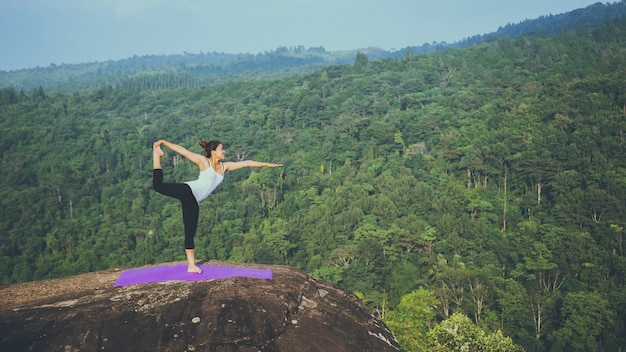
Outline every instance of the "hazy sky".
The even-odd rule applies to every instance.
[[[0,0],[0,72],[53,64],[69,64],[122,59],[135,55],[198,53],[203,52],[247,53],[255,54],[273,50],[280,46],[324,47],[328,51],[357,49],[373,46],[388,50],[435,42],[456,42],[472,35],[490,33],[509,23],[516,23],[544,15],[557,14],[588,6],[599,1],[586,0],[296,0]]]

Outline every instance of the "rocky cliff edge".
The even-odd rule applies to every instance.
[[[243,278],[239,277],[207,281],[175,281],[118,287],[113,285],[123,270],[115,269],[50,280],[16,284],[0,287],[0,351],[7,351],[290,351],[355,351],[401,351],[400,346],[385,325],[365,309],[357,297],[333,284],[315,279],[303,272],[289,267],[226,263],[213,261],[206,265],[225,265],[272,270],[272,280]]]

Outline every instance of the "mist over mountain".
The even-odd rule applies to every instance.
[[[456,43],[437,42],[427,43],[417,46],[410,45],[399,50],[389,51],[373,47],[339,51],[328,51],[322,47],[282,47],[256,54],[243,53],[235,54],[216,52],[186,53],[178,55],[155,55],[135,56],[120,60],[74,64],[53,65],[12,71],[0,71],[0,88],[11,88],[28,91],[40,87],[50,90],[66,92],[95,89],[108,85],[124,89],[168,89],[197,87],[219,82],[255,78],[280,78],[295,74],[305,74],[326,66],[349,64],[353,63],[357,53],[363,53],[371,60],[390,58],[401,58],[407,55],[419,55],[454,48],[460,48],[502,38],[513,38],[525,34],[535,34],[546,35],[578,27],[592,26],[604,21],[608,21],[626,16],[626,1],[614,3],[596,3],[585,8],[555,15],[550,14],[534,19],[529,19],[516,24],[506,24],[493,33],[469,35],[466,39]]]

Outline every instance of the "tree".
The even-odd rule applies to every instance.
[[[476,325],[472,323],[468,317],[460,313],[455,313],[450,317],[437,325],[428,333],[428,337],[432,339],[432,345],[429,351],[457,351],[480,352],[520,352],[524,350],[517,345],[508,337],[504,337],[499,330],[494,333],[489,334]]]
[[[597,339],[603,330],[605,328],[613,323],[613,315],[607,300],[599,294],[595,292],[578,292],[576,293],[568,293],[565,297],[561,308],[562,322],[560,328],[551,333],[549,338],[553,343],[553,350],[584,351],[603,351],[605,350]]]
[[[468,284],[471,276],[471,273],[465,268],[463,263],[459,263],[452,267],[449,267],[440,260],[441,268],[438,268],[439,271],[435,274],[435,291],[439,300],[442,302],[444,316],[447,317],[454,311],[458,309],[461,310],[467,297]]]
[[[261,244],[270,250],[277,252],[277,253],[284,262],[292,250],[296,247],[289,239],[289,229],[287,221],[281,218],[282,219],[264,219],[260,225],[262,240]]]
[[[367,65],[369,61],[369,60],[366,54],[361,52],[357,52],[355,59],[355,64],[354,62],[355,67],[362,67]]]
[[[407,351],[428,351],[428,342],[427,335],[430,328],[434,326],[439,303],[432,292],[423,288],[420,288],[402,297],[400,302],[393,311],[389,311],[385,316],[383,320],[390,329],[401,345]]]

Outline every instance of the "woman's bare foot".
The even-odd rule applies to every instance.
[[[188,271],[190,273],[198,273],[198,274],[202,273],[202,271],[195,263],[195,254],[194,249],[185,249],[186,257],[187,257]]]
[[[160,145],[154,145],[153,148],[153,169],[161,169],[162,167],[160,158],[164,155],[164,153],[161,148]]]
[[[154,156],[161,158],[164,154],[160,146],[157,146],[153,148],[153,152]]]
[[[202,269],[199,267],[195,265],[194,264],[192,268],[192,266],[188,266],[188,272],[191,273],[196,273],[200,274],[202,273]]]

